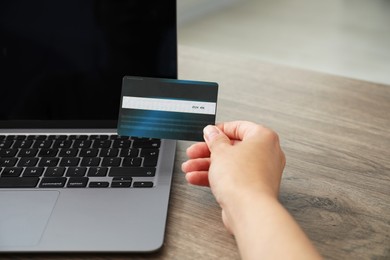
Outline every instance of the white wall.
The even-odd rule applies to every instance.
[[[211,13],[230,6],[246,0],[177,0],[178,26],[182,25],[186,23],[194,20]]]

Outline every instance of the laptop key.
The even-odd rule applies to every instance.
[[[155,176],[155,173],[156,169],[151,167],[112,167],[109,172],[109,176],[114,177],[150,177]]]
[[[116,148],[129,148],[131,145],[131,141],[129,140],[115,140],[113,144],[113,147]]]
[[[159,148],[161,143],[162,142],[158,139],[153,139],[155,140],[134,140],[132,147],[135,148]]]
[[[42,176],[44,169],[44,167],[26,167],[24,171],[22,176],[25,177],[38,177]]]
[[[46,177],[61,177],[63,176],[65,171],[65,167],[48,167],[45,172],[44,175]]]
[[[43,167],[53,167],[57,166],[58,162],[59,162],[59,158],[42,158],[39,163],[38,166]]]
[[[80,158],[62,158],[60,162],[59,166],[77,166],[79,164]]]
[[[0,149],[3,148],[5,149],[10,148],[14,141],[10,140],[6,140],[4,141],[0,141]]]
[[[137,157],[135,158],[124,158],[123,163],[122,165],[126,167],[137,167],[141,166],[142,160],[141,158]]]
[[[90,182],[89,185],[90,188],[105,188],[109,187],[109,182]]]
[[[118,181],[119,182],[131,182],[132,180],[132,178],[130,177],[115,177],[111,180],[114,182]]]
[[[20,159],[17,165],[20,167],[31,167],[36,165],[38,161],[38,158],[36,158],[24,157]]]
[[[68,149],[61,149],[61,150],[58,156],[61,157],[76,157],[78,152],[78,149],[72,148]]]
[[[91,157],[93,158],[83,158],[80,164],[80,166],[99,166],[100,162],[101,159],[96,157]]]
[[[38,149],[34,148],[30,149],[21,149],[18,155],[20,157],[32,157],[36,156],[37,152],[38,154]]]
[[[75,139],[80,140],[87,140],[88,139],[88,135],[79,135],[75,137],[77,138]]]
[[[112,182],[111,185],[112,188],[127,188],[131,186],[131,182]]]
[[[11,149],[0,149],[0,157],[13,157],[17,154],[18,150],[18,149],[13,148]]]
[[[66,176],[69,177],[84,177],[86,173],[87,169],[86,167],[70,167],[67,169]]]
[[[98,154],[99,150],[95,148],[91,148],[93,149],[83,149],[80,151],[80,155],[78,156],[83,157],[96,157]]]
[[[27,137],[24,135],[6,135],[8,136],[4,139],[9,140],[23,140]]]
[[[90,139],[95,140],[106,140],[110,137],[107,135],[92,135],[91,134]]]
[[[16,162],[17,162],[17,158],[0,158],[0,167],[11,167],[15,166]]]
[[[4,168],[4,169],[1,174],[1,177],[19,177],[21,174],[23,170],[23,168],[21,167],[15,167],[11,168]]]
[[[89,178],[85,177],[81,177],[75,178],[77,177],[71,177],[73,178],[69,178],[68,182],[66,187],[71,188],[82,188],[86,187],[88,182]]]
[[[130,138],[127,136],[113,135],[112,136],[111,134],[110,139],[115,140],[127,140]]]
[[[102,149],[101,150],[99,156],[102,157],[116,157],[118,155],[119,151],[119,149],[113,148],[104,148]]]
[[[114,177],[112,180],[111,187],[118,188],[127,188],[131,186],[132,178],[130,177]]]
[[[0,178],[0,188],[33,188],[37,186],[39,179],[38,177],[25,177],[21,178],[15,177],[9,177],[7,178],[3,177],[5,178]]]
[[[58,178],[42,178],[41,182],[40,183],[39,187],[44,188],[60,188],[64,187],[67,180],[68,179],[64,177],[60,177]]]
[[[35,148],[50,148],[53,142],[52,140],[36,140],[33,145],[32,147]]]
[[[58,151],[58,149],[41,149],[38,154],[39,157],[55,157],[57,155]]]
[[[53,145],[53,148],[70,148],[72,143],[72,141],[70,140],[56,140]]]
[[[115,166],[119,166],[121,162],[121,158],[113,157],[105,157],[107,158],[103,158],[102,165],[103,166],[112,166],[110,167]]]
[[[67,135],[49,135],[48,138],[50,140],[63,140],[67,139]]]
[[[143,166],[146,167],[155,167],[157,164],[158,160],[158,156],[146,156],[145,158],[144,156],[144,161]]]
[[[76,139],[73,144],[73,148],[90,148],[90,147],[92,143],[92,141],[91,140],[77,139]]]
[[[159,153],[159,149],[142,149],[141,154],[142,157],[149,156],[158,156]]]
[[[95,140],[93,143],[92,147],[95,148],[110,148],[111,144],[111,140]]]
[[[108,168],[104,167],[90,167],[88,171],[88,172],[87,176],[92,177],[103,177],[107,175]]]
[[[46,135],[37,135],[36,138],[36,140],[46,140],[48,136]]]
[[[133,187],[136,188],[152,188],[154,184],[152,183],[154,182],[134,182]]]
[[[132,148],[134,149],[122,149],[120,153],[120,156],[123,157],[137,157],[139,153],[139,149]]]
[[[33,143],[33,141],[31,140],[18,140],[13,144],[13,148],[26,148],[24,149],[30,148]]]

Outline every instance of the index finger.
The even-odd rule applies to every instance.
[[[228,122],[220,123],[216,125],[222,131],[232,140],[245,140],[245,139],[258,137],[259,133],[267,129],[267,128],[249,121],[231,121],[233,122]]]
[[[186,150],[187,155],[190,159],[201,158],[205,158],[210,157],[210,152],[208,147],[206,143],[204,142],[200,142],[192,145]]]

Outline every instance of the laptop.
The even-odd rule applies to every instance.
[[[165,78],[177,78],[177,51],[176,0],[159,1],[127,0],[118,1],[104,0],[81,1],[77,0],[10,0],[0,2],[0,228],[0,252],[151,252],[157,250],[163,245],[175,152],[176,141],[137,137],[117,136],[116,129],[120,100],[122,78],[126,75]]]

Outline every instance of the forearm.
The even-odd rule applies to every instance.
[[[243,260],[244,259],[320,259],[319,255],[304,233],[290,215],[277,200],[270,197],[258,196],[248,196],[245,198],[240,198],[235,207],[226,208],[225,212],[230,219],[232,224],[232,230],[235,236]]]

